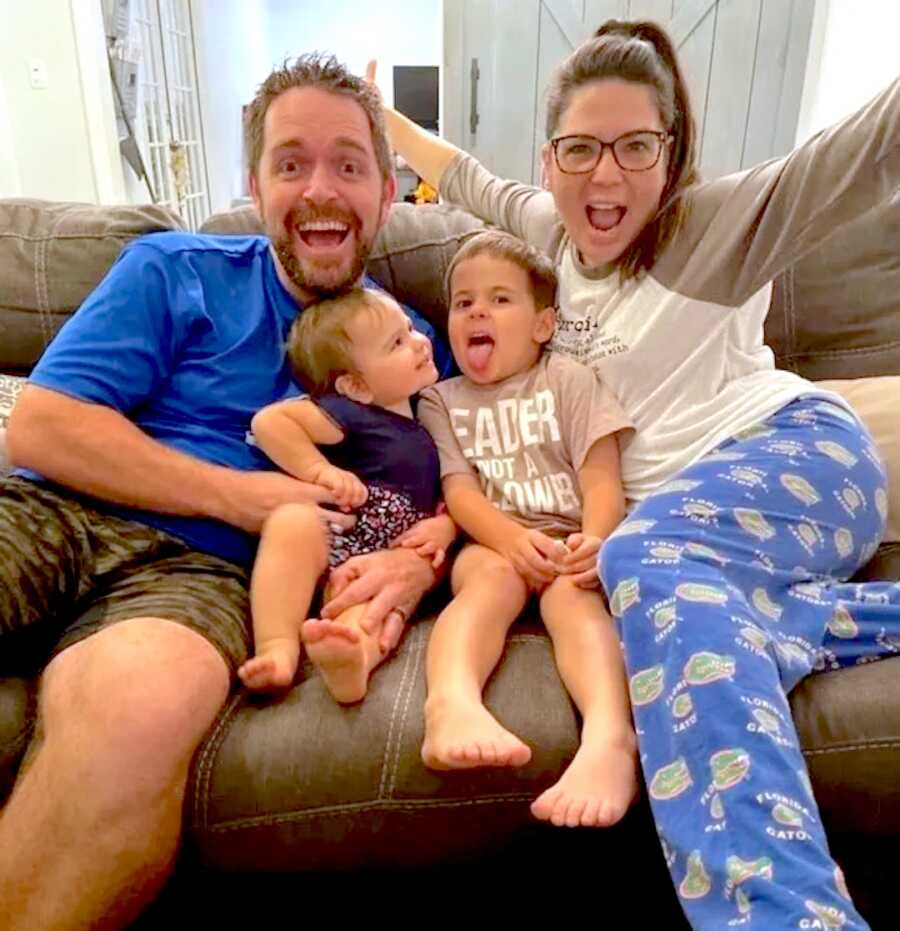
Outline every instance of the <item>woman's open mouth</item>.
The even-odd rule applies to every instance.
[[[610,232],[620,224],[628,209],[620,205],[608,205],[588,206],[586,210],[588,222],[593,229],[603,232]]]

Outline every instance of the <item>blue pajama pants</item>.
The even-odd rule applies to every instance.
[[[871,558],[882,536],[887,509],[884,470],[870,436],[849,412],[820,398],[794,400],[761,424],[726,442],[640,504],[603,546],[599,569],[623,643],[643,770],[663,850],[683,908],[695,929],[868,928],[850,900],[840,870],[831,858],[785,695],[806,675],[900,652],[900,587],[886,582],[851,584],[844,581]]]

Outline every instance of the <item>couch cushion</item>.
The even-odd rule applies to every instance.
[[[35,685],[33,679],[17,678],[0,678],[0,808],[11,789],[33,728],[35,712]]]
[[[230,870],[287,871],[425,866],[499,847],[531,823],[529,802],[555,779],[577,749],[577,716],[556,672],[549,639],[537,626],[519,624],[486,691],[486,702],[499,719],[533,746],[533,761],[519,770],[481,770],[441,773],[425,770],[419,754],[423,734],[424,658],[431,620],[413,624],[397,653],[374,674],[369,695],[362,704],[342,709],[333,701],[307,663],[300,684],[279,701],[267,702],[236,691],[195,758],[186,805],[186,821],[193,850],[205,864]],[[829,829],[874,839],[895,839],[900,827],[900,657],[809,677],[791,693],[791,702],[815,790]],[[0,681],[0,800],[9,792],[33,719],[33,682],[9,677]],[[879,578],[900,578],[900,545],[882,548],[871,567]]]
[[[830,830],[896,838],[900,833],[900,653],[899,641],[896,645],[897,656],[807,678],[791,694],[791,706],[811,777],[826,826]]]
[[[485,701],[498,718],[533,747],[533,761],[520,769],[489,769],[440,773],[425,769],[419,754],[423,734],[424,660],[430,620],[412,626],[398,653],[374,674],[370,694],[362,704],[340,710],[307,665],[302,683],[279,702],[265,704],[237,693],[195,760],[187,817],[195,851],[206,865],[232,870],[295,871],[426,866],[505,844],[531,822],[529,802],[558,775],[578,747],[577,717],[555,670],[550,641],[536,626],[520,625],[507,644],[502,663],[489,682]],[[895,837],[900,827],[900,657],[809,678],[791,696],[811,774],[828,825],[871,837]]]
[[[199,232],[214,235],[254,235],[263,233],[263,228],[258,215],[254,206],[246,205],[212,214],[208,217],[199,228]]]
[[[441,330],[446,331],[447,313],[443,282],[451,260],[466,239],[485,228],[483,222],[457,208],[445,205],[417,205],[398,203],[393,205],[389,220],[376,239],[368,267],[370,274],[399,300],[416,308]],[[425,238],[416,230],[424,224],[428,229],[429,215],[442,214],[442,236]]]
[[[891,199],[834,232],[818,249],[801,259],[776,280],[771,308],[766,323],[766,342],[774,349],[779,367],[790,369],[812,380],[857,378],[900,373],[900,192],[898,188]]]
[[[397,654],[374,674],[369,694],[361,704],[342,708],[332,700],[309,665],[304,666],[302,683],[279,702],[266,703],[238,693],[195,760],[188,816],[200,856],[208,864],[239,870],[322,870],[371,866],[424,866],[498,844],[529,820],[527,807],[539,788],[551,784],[578,746],[575,713],[552,664],[548,639],[540,632],[522,631],[509,638],[504,661],[486,688],[486,701],[502,721],[528,738],[535,751],[531,764],[516,772],[493,769],[442,774],[425,769],[419,754],[423,733],[425,647],[432,624],[425,620],[411,627]]]
[[[61,325],[102,278],[123,247],[134,237],[156,230],[184,228],[181,220],[166,208],[155,206],[102,206],[23,199],[0,200],[0,371],[28,371]]]

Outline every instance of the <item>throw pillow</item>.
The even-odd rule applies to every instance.
[[[24,378],[4,374],[0,374],[0,428],[5,428],[10,414],[19,394],[24,386],[25,382]]]

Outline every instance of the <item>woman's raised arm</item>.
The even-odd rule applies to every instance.
[[[476,160],[451,143],[423,129],[400,113],[385,107],[384,113],[391,144],[416,173],[439,192],[443,201],[462,208],[487,223],[504,229],[553,256],[557,255],[563,230],[549,192],[517,181],[508,181],[497,178]],[[376,61],[372,60],[366,67],[366,81],[375,86]]]
[[[415,172],[436,190],[439,190],[441,180],[447,168],[453,159],[460,151],[456,146],[422,128],[395,110],[384,106],[385,120],[392,148],[401,155]],[[370,84],[375,85],[376,61],[372,60],[367,65],[365,78]]]

